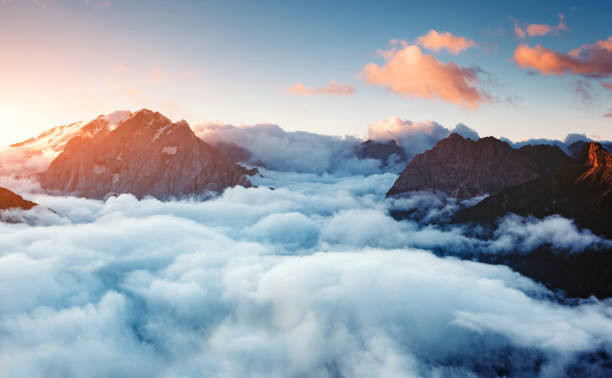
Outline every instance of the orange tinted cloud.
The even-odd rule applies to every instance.
[[[551,27],[547,25],[541,24],[532,24],[527,26],[526,30],[529,35],[533,37],[534,36],[542,36],[547,34],[551,32]]]
[[[567,30],[567,26],[564,21],[564,15],[559,13],[559,23],[557,26],[553,26],[542,24],[529,24],[524,28],[520,26],[517,21],[514,21],[515,24],[514,29],[515,35],[519,38],[524,38],[528,35],[531,37],[545,36],[544,35],[557,32],[561,30]]]
[[[287,89],[287,91],[294,94],[303,95],[336,95],[343,96],[350,95],[354,93],[354,87],[350,85],[343,84],[332,80],[326,87],[312,88],[306,86],[299,82]]]
[[[527,68],[534,69],[545,75],[552,74],[561,75],[567,73],[586,76],[597,77],[603,77],[612,75],[612,36],[606,40],[597,42],[590,45],[584,45],[567,53],[560,53],[538,45],[532,48],[525,44],[519,45],[514,52],[514,61],[522,68]]]
[[[416,43],[429,50],[438,51],[445,49],[454,54],[457,54],[462,51],[471,47],[475,46],[475,41],[463,37],[453,36],[450,32],[439,33],[434,30],[430,30],[428,33],[418,38]]]
[[[408,45],[399,50],[392,49],[382,54],[388,58],[383,67],[371,62],[364,67],[363,73],[367,83],[384,87],[396,94],[413,98],[438,99],[471,108],[477,108],[481,103],[490,101],[490,97],[477,87],[478,81],[476,69],[462,67],[454,63],[444,63],[438,60],[432,55],[423,54],[419,46],[413,45]]]

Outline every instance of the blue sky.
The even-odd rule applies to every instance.
[[[5,46],[0,65],[0,117],[0,140],[8,144],[31,136],[52,126],[82,120],[119,109],[153,108],[175,119],[186,118],[190,123],[218,121],[236,124],[275,123],[286,129],[333,134],[365,135],[368,125],[391,116],[414,121],[434,120],[450,128],[461,121],[484,135],[504,136],[517,140],[535,137],[563,138],[569,132],[580,132],[596,138],[612,139],[612,118],[602,116],[612,111],[612,92],[600,84],[610,80],[609,74],[595,78],[569,72],[559,75],[545,75],[536,70],[520,68],[512,59],[518,44],[539,45],[560,53],[611,37],[612,2],[513,2],[389,1],[385,2],[261,1],[124,1],[0,0],[0,43]],[[477,46],[455,54],[422,50],[444,64],[454,62],[462,68],[480,68],[478,87],[490,95],[493,101],[470,108],[436,98],[424,98],[397,94],[382,85],[368,84],[363,71],[368,62],[382,66],[386,63],[377,51],[390,49],[390,39],[401,39],[410,45],[431,29],[474,41]],[[286,90],[298,82],[310,88],[324,87],[332,80],[355,88],[351,96],[294,94]],[[514,32],[514,22],[525,28],[529,24],[557,25],[560,13],[564,14],[567,30],[536,37],[518,38]],[[577,85],[586,88],[586,97],[576,91]]]

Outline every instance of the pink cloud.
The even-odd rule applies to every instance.
[[[438,51],[445,49],[454,54],[457,54],[464,50],[476,45],[474,41],[463,37],[454,36],[448,32],[439,33],[434,30],[430,30],[428,33],[422,36],[418,37],[416,43],[429,50]]]
[[[419,46],[413,45],[408,45],[399,50],[395,48],[385,52],[386,62],[382,67],[371,62],[364,67],[363,73],[367,83],[384,87],[396,94],[413,98],[438,99],[471,108],[477,108],[481,103],[490,102],[491,98],[478,87],[477,69],[462,67],[453,62],[445,63],[439,61],[432,55],[423,54]]]
[[[521,39],[526,37],[526,32],[519,26],[515,24],[514,29],[515,34],[518,38],[522,38]]]
[[[529,35],[533,37],[536,36],[542,36],[547,34],[551,32],[551,27],[547,25],[541,24],[531,24],[527,26],[526,30]]]
[[[332,80],[326,87],[312,88],[306,86],[299,82],[288,88],[287,91],[294,94],[311,96],[314,95],[336,95],[343,96],[350,95],[354,93],[354,87],[350,85],[343,84]]]
[[[522,68],[527,68],[534,69],[545,75],[553,74],[562,75],[566,73],[594,77],[604,77],[612,75],[612,36],[606,40],[597,42],[594,44],[584,45],[567,53],[560,53],[538,45],[532,48],[525,44],[520,45],[515,49],[514,56],[514,61]]]
[[[516,36],[521,39],[525,38],[528,34],[531,37],[537,37],[559,32],[559,31],[568,29],[566,24],[564,20],[565,18],[564,14],[558,14],[559,20],[558,25],[554,26],[543,24],[530,24],[525,27],[521,27],[517,21],[513,19],[514,25],[514,31]]]

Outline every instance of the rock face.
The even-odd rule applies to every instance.
[[[577,158],[579,154],[583,151],[584,146],[590,142],[582,141],[578,141],[568,146],[567,149],[568,151],[570,156],[574,158]],[[612,153],[612,142],[604,142],[600,143],[601,147],[607,151]]]
[[[74,194],[91,198],[103,198],[110,194],[131,193],[139,197],[150,195],[162,199],[174,196],[200,193],[207,190],[220,191],[228,187],[237,185],[250,186],[250,182],[244,177],[244,169],[234,164],[224,153],[200,140],[193,132],[185,121],[174,123],[159,113],[143,109],[121,122],[113,129],[102,129],[92,136],[76,136],[66,144],[63,151],[40,176],[41,185],[44,189]]]
[[[4,210],[14,208],[19,208],[24,210],[28,210],[38,205],[33,202],[25,200],[19,195],[7,189],[0,187],[0,210]]]
[[[569,163],[570,159],[557,147],[543,145],[533,146],[526,146],[518,150],[512,148],[509,144],[492,137],[481,138],[477,141],[464,138],[457,134],[452,134],[447,138],[439,141],[432,149],[414,157],[401,174],[387,194],[387,196],[397,195],[408,191],[434,190],[443,192],[450,196],[464,199],[480,195],[496,193],[504,189],[554,172]]]
[[[399,146],[395,140],[391,140],[380,142],[372,140],[368,140],[356,146],[355,151],[356,156],[361,159],[366,159],[366,158],[378,160],[382,162],[384,167],[385,166],[396,163],[406,162],[408,160],[408,156],[405,150],[400,146]]]
[[[552,175],[541,177],[507,189],[485,199],[473,207],[465,209],[456,216],[455,222],[489,222],[508,213],[541,217],[557,214],[574,220],[579,226],[587,228],[598,234],[612,239],[612,154],[608,153],[599,143],[591,142],[585,144],[575,161]]]

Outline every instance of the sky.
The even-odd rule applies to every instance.
[[[218,122],[239,125],[274,123],[287,130],[299,130],[332,135],[366,135],[369,125],[394,117],[415,122],[431,120],[450,128],[461,122],[478,131],[481,136],[507,137],[516,141],[531,138],[563,138],[569,133],[583,133],[594,139],[612,139],[612,38],[610,22],[612,3],[563,1],[513,2],[488,1],[464,3],[448,1],[366,1],[336,2],[238,1],[0,0],[0,144],[4,145],[30,138],[51,127],[88,119],[117,110],[155,109],[176,120],[185,119],[191,124]]]

